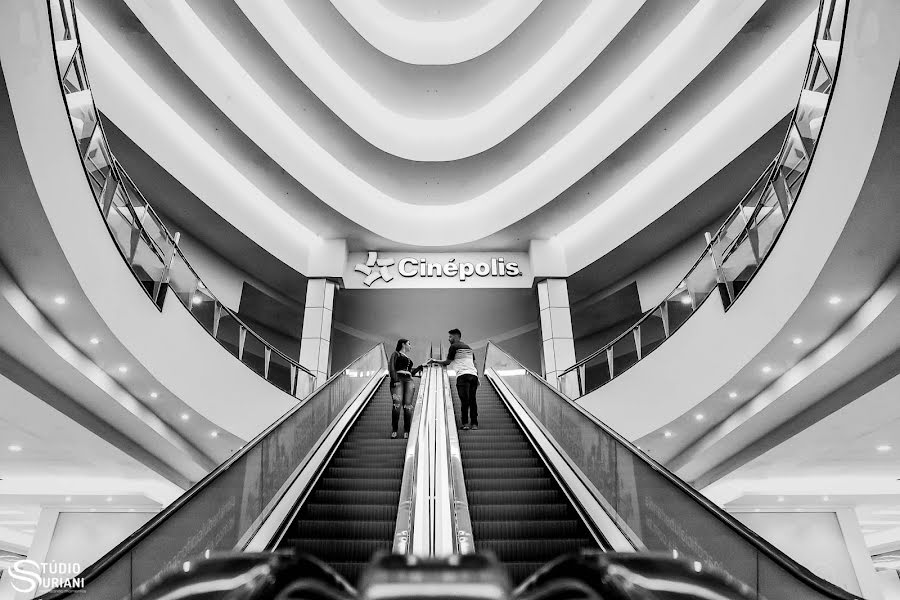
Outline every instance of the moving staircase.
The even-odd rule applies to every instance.
[[[517,583],[533,573],[538,567],[563,554],[599,546],[547,467],[489,381],[482,377],[477,392],[479,430],[459,431],[459,442],[475,546],[478,551],[491,550],[504,565],[512,580]],[[460,402],[453,377],[451,383],[455,412],[459,420]]]
[[[293,548],[318,557],[328,563],[353,585],[371,557],[379,550],[391,551],[398,506],[407,440],[400,436],[396,439],[389,438],[392,405],[389,381],[386,377],[343,440],[288,529],[278,548]]]

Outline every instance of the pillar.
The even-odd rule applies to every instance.
[[[299,363],[316,375],[316,385],[321,385],[328,378],[330,355],[330,346],[334,296],[336,284],[326,279],[308,279],[307,293],[302,330]]]
[[[575,363],[575,352],[567,284],[566,280],[561,278],[548,278],[538,283],[538,294],[542,340],[544,377],[554,386],[558,386],[558,374]]]

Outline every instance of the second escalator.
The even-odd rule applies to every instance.
[[[477,395],[479,430],[459,430],[460,449],[476,552],[491,551],[504,563],[513,582],[520,582],[545,563],[563,554],[586,548],[598,548],[597,543],[536,450],[488,380],[482,376]],[[460,414],[459,396],[455,386],[455,378],[450,380],[457,421]]]

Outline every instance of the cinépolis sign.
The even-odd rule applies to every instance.
[[[510,288],[531,288],[533,281],[528,253],[497,253],[475,252],[451,253],[405,253],[370,251],[349,254],[344,276],[344,286],[349,289],[363,289]]]

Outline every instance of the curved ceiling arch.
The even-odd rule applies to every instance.
[[[623,7],[614,3],[553,3],[536,11],[529,20],[541,16],[552,19],[557,38],[524,36],[499,59],[493,60],[488,68],[480,68],[479,59],[459,66],[452,73],[437,71],[426,76],[406,77],[390,75],[395,66],[378,62],[371,52],[365,52],[340,32],[340,24],[322,13],[323,7],[312,2],[289,6],[282,0],[261,3],[250,0],[234,1],[292,71],[339,117],[370,143],[386,152],[414,161],[450,161],[470,156],[489,149],[519,129],[576,78],[595,59],[644,3],[638,0]],[[486,60],[501,50],[497,48],[480,59]],[[535,48],[547,47],[543,53],[535,57]],[[531,57],[531,63],[522,63],[523,57]]]
[[[574,130],[521,172],[477,197],[453,205],[414,207],[380,192],[357,176],[343,169],[282,113],[214,39],[199,40],[199,36],[212,36],[195,15],[178,13],[178,22],[190,29],[191,36],[166,34],[157,23],[156,33],[161,44],[210,97],[216,99],[215,86],[229,81],[228,91],[220,90],[217,102],[230,117],[302,183],[337,210],[377,234],[398,243],[426,247],[461,244],[481,239],[515,222],[550,201],[594,167],[649,120],[722,50],[758,7],[762,0],[748,0],[741,2],[700,2],[645,62]],[[130,0],[140,17],[149,20],[161,18],[140,1]],[[281,119],[265,134],[253,129],[275,118]],[[298,168],[297,157],[308,158],[307,168]],[[233,86],[238,73],[247,85]],[[255,95],[246,97],[241,111],[241,95],[252,91]],[[258,110],[268,102],[274,110]],[[162,20],[173,29],[171,18]],[[226,66],[216,60],[231,59]],[[210,48],[217,49],[210,59]]]
[[[449,65],[471,60],[491,50],[509,36],[540,4],[542,0],[494,0],[482,3],[450,2],[433,7],[424,15],[422,9],[416,10],[414,5],[427,3],[389,3],[376,1],[362,2],[355,0],[330,0],[334,6],[354,29],[372,46],[382,53],[402,62],[419,65]]]

